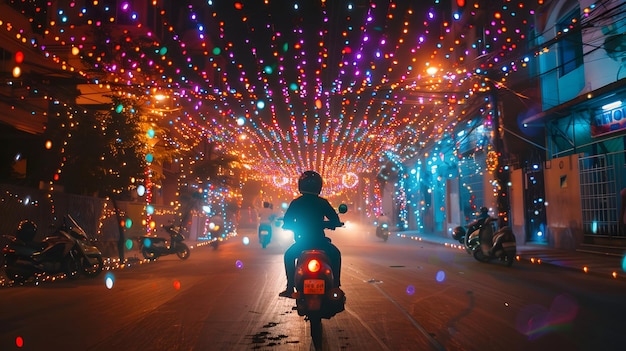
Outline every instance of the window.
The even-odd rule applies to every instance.
[[[557,30],[560,36],[562,37],[558,44],[559,76],[561,77],[574,70],[583,64],[582,34],[580,26],[580,18],[578,8],[564,17],[557,25]]]

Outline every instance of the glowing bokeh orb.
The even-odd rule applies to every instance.
[[[246,236],[244,236],[242,240],[244,245],[249,245],[250,243],[250,239]]]
[[[125,228],[129,229],[131,228],[133,223],[131,218],[127,218],[124,222],[124,224]]]
[[[241,269],[243,268],[243,262],[240,260],[236,260],[235,264],[236,266],[236,268]]]
[[[436,275],[436,278],[437,282],[443,282],[445,279],[445,272],[443,271],[438,271]]]
[[[409,285],[408,287],[407,285],[406,291],[407,295],[414,295],[415,293],[415,287],[413,285]]]
[[[25,57],[22,51],[17,51],[15,54],[15,63],[20,64],[24,61],[24,57]]]
[[[155,136],[155,131],[153,129],[149,129],[147,132],[147,136],[150,138],[154,138]]]
[[[147,153],[149,154],[146,154],[145,159],[148,163],[152,163],[154,159],[154,157],[151,153]]]
[[[24,341],[22,337],[21,336],[17,336],[15,340],[15,343],[18,348],[22,348],[24,345]]]
[[[115,112],[118,113],[122,113],[124,108],[125,107],[121,104],[118,104],[115,109]]]
[[[261,100],[256,103],[257,108],[261,110],[265,108],[265,102]]]
[[[45,143],[45,148],[49,150],[52,148],[52,142],[51,140],[47,140]]]
[[[107,289],[112,289],[114,285],[114,277],[113,273],[110,272],[105,275],[105,285]]]
[[[626,256],[625,256],[622,261],[622,270],[626,272]]]
[[[237,118],[237,125],[239,126],[243,126],[245,124],[246,120],[244,117],[241,117]]]
[[[181,286],[181,285],[180,281],[176,280],[173,282],[173,286],[175,290],[180,290]]]
[[[143,246],[147,248],[149,248],[151,245],[151,240],[148,238],[144,238],[143,242]]]
[[[133,240],[131,239],[126,239],[125,244],[126,249],[131,250],[133,248],[134,244]]]
[[[138,196],[142,196],[144,195],[146,190],[144,185],[139,185],[137,188],[137,192]]]
[[[154,207],[151,205],[147,205],[146,208],[146,213],[150,215],[154,213]]]

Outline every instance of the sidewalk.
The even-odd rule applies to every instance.
[[[521,245],[517,244],[517,253],[519,260],[529,262],[532,264],[546,264],[580,272],[583,274],[588,274],[612,279],[616,279],[626,281],[626,259],[612,254],[606,254],[582,252],[573,250],[563,250],[551,248],[547,246],[529,244]],[[454,239],[432,234],[417,233],[416,231],[403,231],[395,233],[400,237],[421,241],[444,245],[454,249],[464,250],[464,246]]]

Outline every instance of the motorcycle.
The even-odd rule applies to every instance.
[[[189,258],[190,250],[188,246],[183,242],[185,238],[180,232],[180,226],[167,225],[162,227],[166,230],[170,237],[169,243],[166,238],[149,235],[140,236],[138,239],[140,246],[140,251],[145,259],[154,260],[163,255],[176,254],[180,259],[185,260]]]
[[[328,255],[322,250],[313,249],[315,250],[306,250],[301,253],[297,259],[295,279],[296,291],[292,296],[296,301],[296,309],[299,316],[303,316],[310,322],[310,331],[314,346],[319,349],[322,342],[322,319],[329,319],[338,313],[344,311],[346,298],[344,292],[340,289],[334,287],[334,274]],[[347,206],[343,204],[339,206],[339,213],[343,213],[347,212]],[[325,229],[335,229],[337,226],[326,221]]]
[[[271,224],[263,223],[259,225],[258,232],[259,241],[263,249],[265,249],[270,242],[271,240],[272,233],[272,229]]]
[[[379,238],[383,239],[384,243],[388,240],[390,232],[388,223],[379,223],[377,227],[376,228],[376,236]]]
[[[40,242],[35,242],[30,238],[22,238],[15,236],[9,236],[10,242],[3,250],[5,261],[5,271],[8,277],[15,282],[22,283],[32,277],[48,274],[64,274],[71,279],[75,279],[81,274],[91,277],[99,275],[104,266],[102,254],[96,246],[91,245],[85,231],[78,225],[70,214],[63,217],[63,224],[50,235]]]
[[[464,244],[466,252],[474,257],[477,261],[486,262],[497,259],[510,267],[516,258],[516,241],[515,236],[510,227],[506,226],[496,229],[497,218],[488,217],[481,226],[477,227],[470,226],[470,233],[468,237],[467,231],[461,226],[455,228],[452,234],[453,238]]]

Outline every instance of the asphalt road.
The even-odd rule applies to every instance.
[[[448,247],[393,237],[386,244],[365,229],[354,226],[328,233],[343,252],[342,287],[347,296],[346,310],[329,320],[323,320],[325,350],[624,350],[626,346],[626,284],[621,281],[600,278],[549,266],[517,262],[511,267],[480,263],[464,252]],[[252,233],[244,232],[214,250],[208,246],[193,248],[189,259],[183,262],[175,256],[166,256],[156,261],[108,271],[94,279],[65,280],[26,286],[0,288],[0,350],[313,350],[307,322],[293,310],[294,301],[276,296],[285,286],[282,255],[288,244],[287,233],[276,233],[273,242],[263,250]]]

